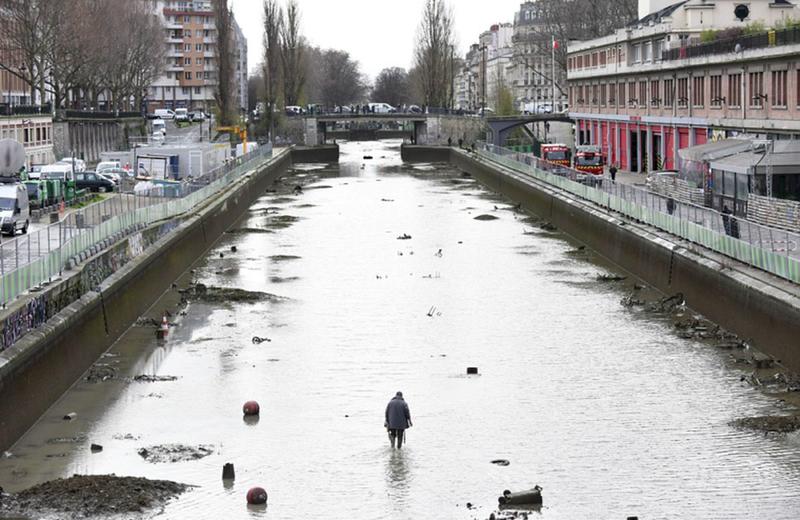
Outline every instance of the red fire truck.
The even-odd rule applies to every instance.
[[[541,144],[541,159],[548,162],[559,165],[569,167],[571,162],[570,150],[565,144]]]
[[[587,145],[577,146],[575,160],[575,169],[581,172],[594,175],[603,175],[604,171],[603,166],[603,156],[601,148],[598,146]]]

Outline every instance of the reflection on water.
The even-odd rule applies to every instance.
[[[13,458],[0,460],[0,485],[11,491],[72,473],[112,473],[174,480],[200,486],[166,508],[163,518],[366,518],[382,520],[432,518],[487,519],[502,491],[544,487],[541,517],[550,519],[641,518],[746,518],[795,519],[800,508],[800,443],[796,436],[766,437],[729,428],[731,418],[776,412],[777,403],[744,384],[724,353],[676,336],[671,323],[624,309],[619,302],[633,282],[597,283],[597,275],[610,269],[593,254],[581,250],[461,173],[440,165],[402,165],[397,143],[343,144],[342,165],[300,167],[301,178],[286,179],[286,189],[266,194],[196,269],[196,280],[207,285],[261,291],[288,298],[279,302],[194,304],[164,345],[158,345],[149,328],[133,328],[114,348],[121,378],[101,384],[78,383],[13,449]],[[403,450],[391,450],[383,424],[384,399],[401,387],[411,406],[415,425]],[[152,466],[135,453],[139,447],[170,443],[216,446],[216,453],[197,461]],[[269,511],[246,508],[245,492],[258,484],[269,491]],[[174,382],[133,383],[123,378],[141,373],[178,376]],[[255,399],[261,406],[261,417],[253,422],[242,420],[242,403]],[[237,480],[228,488],[219,483],[224,463],[235,462]],[[77,436],[84,440],[72,444],[51,444],[49,439]],[[59,418],[68,411],[78,412],[77,420],[66,424]],[[104,445],[102,453],[90,454],[90,441]],[[479,367],[479,377],[466,377],[466,367]],[[276,225],[265,233],[265,210]],[[508,467],[490,464],[494,459],[508,459]],[[254,335],[272,341],[253,344]],[[302,194],[291,190],[303,182]]]

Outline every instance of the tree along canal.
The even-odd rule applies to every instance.
[[[231,295],[195,297],[180,317],[176,290],[169,291],[148,315],[157,321],[166,307],[177,323],[165,342],[156,341],[151,323],[132,327],[85,379],[78,382],[0,462],[0,485],[10,492],[70,474],[118,474],[170,480],[198,486],[167,505],[163,517],[176,518],[488,518],[502,490],[544,487],[541,517],[553,519],[639,518],[795,518],[800,508],[800,444],[797,435],[767,435],[735,429],[728,422],[741,417],[782,413],[781,403],[748,385],[727,351],[676,334],[672,318],[625,307],[620,303],[637,281],[608,282],[597,275],[615,273],[613,268],[448,166],[402,164],[397,142],[344,143],[340,165],[300,165],[277,193],[267,193],[201,263],[179,283],[275,294],[258,301],[219,301]],[[414,421],[403,451],[392,451],[383,427],[384,406],[397,390],[403,390]],[[269,492],[268,510],[247,509],[246,490],[259,484]],[[262,407],[259,421],[243,421],[241,404],[254,398]],[[220,477],[224,462],[235,463],[236,483],[224,485]],[[194,452],[161,453],[158,448],[173,444],[195,447]],[[154,382],[134,381],[136,375],[165,376]],[[467,366],[479,367],[480,376],[466,376]],[[491,464],[493,459],[508,459],[508,467]],[[104,446],[102,452],[90,452],[91,442]],[[61,418],[72,411],[78,414],[71,422]]]

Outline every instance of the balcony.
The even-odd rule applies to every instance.
[[[785,29],[746,36],[742,36],[704,43],[662,51],[662,61],[671,61],[683,59],[733,53],[737,51],[737,44],[740,51],[796,44],[800,44],[800,27],[794,27]]]

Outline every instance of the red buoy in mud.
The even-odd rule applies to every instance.
[[[268,496],[266,491],[260,487],[255,487],[250,489],[247,493],[247,503],[251,505],[262,505],[267,503]]]
[[[254,416],[259,415],[260,411],[260,405],[255,401],[247,401],[243,406],[243,411],[244,415],[249,416]]]

